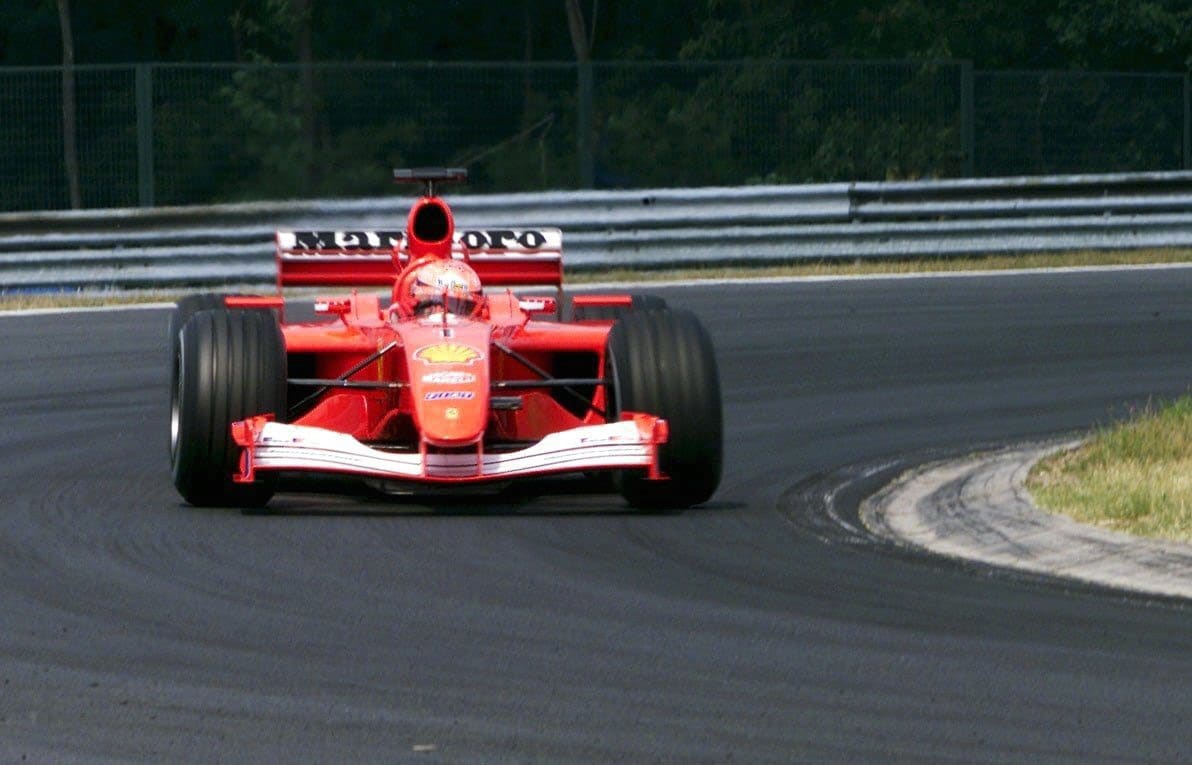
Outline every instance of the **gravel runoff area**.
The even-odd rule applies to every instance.
[[[1192,545],[1141,538],[1084,524],[1038,509],[1024,486],[1032,465],[1050,453],[1075,446],[1074,442],[1026,444],[987,453],[929,464],[904,475],[863,504],[860,517],[873,532],[895,541],[946,556],[1160,596],[1192,598]]]

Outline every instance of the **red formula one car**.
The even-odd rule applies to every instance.
[[[721,472],[722,420],[718,375],[711,341],[695,315],[647,295],[574,295],[563,309],[561,233],[558,229],[455,230],[452,210],[435,192],[435,184],[465,179],[463,170],[398,170],[394,177],[425,184],[403,231],[277,232],[278,295],[269,297],[194,295],[180,300],[169,322],[172,345],[171,463],[174,483],[186,502],[203,506],[260,507],[295,474],[356,475],[384,489],[498,483],[548,474],[613,475],[620,493],[635,508],[680,508],[706,501],[717,488]],[[315,299],[316,322],[287,323],[281,288],[299,285],[385,286],[388,296],[356,291],[339,297]],[[555,287],[554,296],[516,296],[509,287]]]

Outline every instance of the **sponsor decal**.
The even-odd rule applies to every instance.
[[[450,371],[438,371],[424,374],[421,379],[423,383],[434,384],[457,385],[464,385],[474,383],[477,379],[476,375],[468,372]]]
[[[458,323],[458,317],[450,313],[441,312],[429,314],[429,318],[422,318],[418,320],[418,325],[424,327],[438,327],[442,328],[442,336],[446,338],[454,337],[454,329],[444,324],[453,324]]]
[[[476,348],[456,342],[446,342],[425,346],[418,349],[414,354],[415,358],[430,364],[468,364],[484,358],[484,354]]]
[[[315,252],[323,250],[343,251],[349,254],[370,254],[378,249],[388,251],[400,245],[404,238],[404,233],[400,231],[307,231],[293,233],[294,243],[290,249],[297,252]]]
[[[432,391],[424,394],[424,400],[429,401],[456,400],[470,400],[474,398],[475,394],[471,391]]]
[[[459,410],[453,407],[449,407],[444,411],[444,415],[446,419],[451,420],[458,420],[460,415]]]
[[[616,434],[605,435],[593,437],[580,437],[578,440],[580,444],[602,444],[626,442],[637,442],[638,438],[629,438]]]
[[[375,230],[325,231],[304,231],[282,232],[279,241],[283,248],[294,255],[317,255],[324,252],[331,252],[355,255],[371,255],[405,248],[405,231],[381,231]],[[465,249],[475,251],[538,250],[547,245],[548,235],[546,231],[531,229],[474,229],[458,232],[453,240]]]
[[[532,230],[469,230],[462,232],[459,236],[459,240],[466,248],[475,250],[482,249],[491,249],[495,250],[508,249],[515,246],[526,249],[538,249],[546,243],[546,236],[542,231]]]
[[[259,443],[266,444],[300,444],[305,443],[305,439],[298,435],[281,437],[279,436],[262,436]]]

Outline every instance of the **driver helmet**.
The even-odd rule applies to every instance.
[[[480,310],[482,299],[482,285],[476,272],[464,262],[452,259],[436,259],[417,266],[403,278],[404,287],[398,297],[406,315],[421,316],[444,312],[458,316],[473,316]]]

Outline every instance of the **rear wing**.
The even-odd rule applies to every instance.
[[[288,286],[391,286],[409,259],[403,231],[278,231],[276,235],[276,257],[279,289]],[[537,229],[475,229],[454,232],[451,256],[469,263],[485,286],[562,286],[562,231],[555,228]]]

